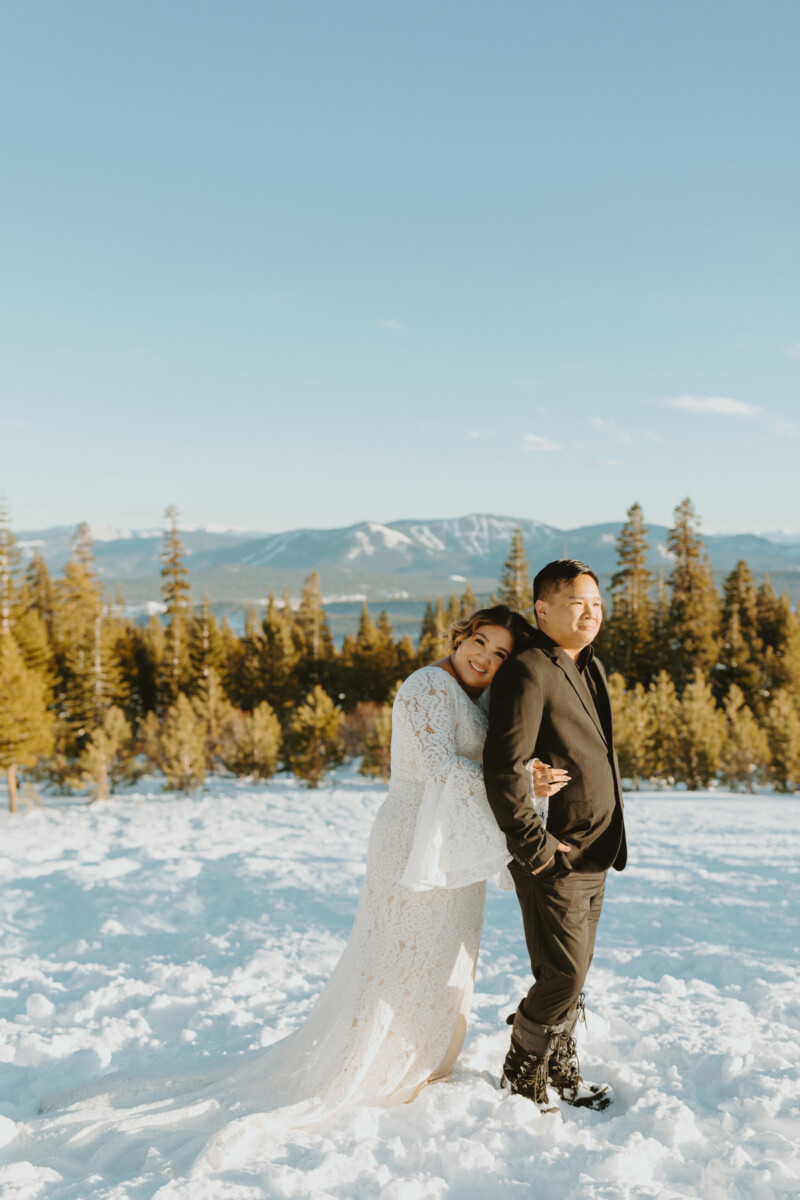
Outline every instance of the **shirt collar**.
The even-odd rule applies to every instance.
[[[551,654],[551,656],[556,657],[560,654],[566,654],[566,651],[553,639],[540,629],[537,632],[543,648]],[[584,672],[594,658],[594,650],[591,643],[582,649],[574,661],[577,668],[580,672]]]

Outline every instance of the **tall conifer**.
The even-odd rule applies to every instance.
[[[508,554],[503,566],[499,582],[499,600],[513,610],[521,613],[529,619],[533,620],[532,587],[530,565],[525,549],[521,527],[517,526],[513,534]]]
[[[171,504],[165,511],[165,518],[168,522],[163,549],[160,556],[162,585],[161,589],[167,623],[166,650],[162,665],[161,689],[164,705],[171,704],[186,685],[189,669],[187,631],[190,612],[190,586],[188,580],[188,570],[184,564],[185,549],[180,539],[178,529],[178,509]]]
[[[331,681],[335,664],[335,651],[323,603],[318,572],[313,571],[303,584],[300,600],[295,618],[295,627],[302,637],[298,646],[299,658],[296,669],[298,687],[303,694],[318,683],[327,688]]]
[[[670,608],[670,639],[673,662],[673,673],[679,688],[691,679],[696,669],[706,674],[712,670],[718,659],[719,600],[703,543],[698,533],[699,521],[690,502],[688,498],[675,508],[675,524],[669,533],[668,547],[675,559],[671,578],[672,592]]]
[[[6,772],[10,811],[17,812],[17,767],[33,766],[39,757],[49,754],[52,749],[52,718],[47,709],[46,684],[40,676],[26,666],[16,642],[10,633],[0,634],[0,769]]]
[[[724,581],[721,626],[721,642],[718,668],[715,674],[715,691],[722,697],[734,683],[742,691],[745,703],[750,710],[763,711],[763,672],[761,662],[763,650],[758,631],[758,596],[751,572],[744,561],[740,561]]]
[[[652,594],[653,579],[647,565],[648,541],[641,506],[635,502],[627,512],[627,521],[622,527],[617,542],[618,569],[611,581],[612,613],[607,623],[604,644],[604,656],[614,670],[619,671],[630,686],[637,682],[648,684],[653,674],[653,630],[654,618]]]

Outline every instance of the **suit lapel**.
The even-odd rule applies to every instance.
[[[606,746],[608,742],[597,712],[591,693],[585,680],[571,657],[563,652],[557,652],[551,655],[554,664],[561,669],[575,691],[583,706]]]

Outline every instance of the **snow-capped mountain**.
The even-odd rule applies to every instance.
[[[304,529],[262,537],[238,548],[237,560],[248,566],[318,567],[332,565],[357,567],[370,572],[422,571],[433,566],[436,570],[465,568],[492,569],[498,557],[501,564],[507,552],[514,530],[520,524],[528,549],[551,544],[560,532],[537,521],[473,513],[463,518],[426,521],[400,521],[385,525],[370,521],[339,529],[325,530]]]
[[[425,597],[470,581],[479,590],[486,592],[495,586],[516,528],[520,526],[533,573],[552,558],[573,557],[585,560],[605,578],[616,569],[616,543],[622,522],[599,524],[564,530],[533,520],[501,515],[474,513],[461,518],[380,522],[368,521],[337,529],[301,529],[267,535],[212,528],[181,530],[180,535],[190,561],[193,588],[199,595],[206,587],[216,600],[263,598],[268,590],[289,586],[295,595],[303,578],[314,568],[320,571],[325,592],[349,595]],[[143,602],[157,595],[163,530],[112,530],[101,528],[94,548],[100,573],[109,584],[122,583],[126,594]],[[800,543],[778,542],[751,534],[709,535],[704,539],[714,570],[727,573],[743,558],[756,574],[772,572],[780,586],[797,592],[800,579]],[[18,534],[19,545],[29,555],[38,550],[55,570],[69,558],[72,529],[60,528]],[[669,574],[671,565],[666,526],[649,525],[650,568]]]

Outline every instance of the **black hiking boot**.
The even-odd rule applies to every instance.
[[[604,1111],[613,1101],[613,1092],[609,1085],[590,1083],[582,1078],[575,1040],[572,1036],[579,1017],[586,1024],[584,997],[583,992],[578,1000],[575,1012],[568,1018],[559,1034],[553,1054],[549,1061],[549,1079],[562,1101],[574,1107],[584,1107],[596,1111]]]
[[[513,1026],[510,1045],[504,1064],[501,1080],[501,1088],[526,1097],[543,1113],[559,1111],[557,1100],[548,1088],[548,1064],[557,1045],[561,1027],[544,1026],[529,1020],[519,1011],[507,1019]]]

